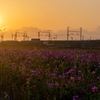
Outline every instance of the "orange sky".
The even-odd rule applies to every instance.
[[[24,26],[31,27],[29,26],[37,27],[41,29],[48,29],[56,31],[63,29],[66,29],[67,26],[69,26],[73,28],[77,28],[82,27],[90,31],[94,30],[97,26],[98,25],[100,25],[100,19],[99,21],[100,15],[100,8],[99,3],[100,5],[100,0],[0,0],[0,18],[2,22],[0,24],[1,27],[8,26],[13,29],[15,29],[20,28]]]
[[[0,28],[5,27],[9,29],[15,30],[16,29],[20,29],[25,26],[26,27],[35,27],[39,29],[46,30],[51,30],[54,32],[56,32],[60,30],[67,30],[65,29],[69,26],[74,29],[78,29],[81,27],[85,30],[87,30],[86,33],[89,34],[87,31],[96,31],[94,30],[98,27],[96,26],[100,26],[100,6],[100,0],[0,0]],[[93,34],[94,32],[90,33]],[[37,36],[37,33],[33,33],[36,34]],[[98,32],[99,34],[99,31]]]

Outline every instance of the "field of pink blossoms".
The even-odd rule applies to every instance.
[[[8,48],[0,48],[0,100],[100,100],[100,51],[98,50],[67,50],[47,49],[34,49]]]

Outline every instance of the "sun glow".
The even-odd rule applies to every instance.
[[[0,20],[0,25],[2,21],[1,22],[1,17]]]

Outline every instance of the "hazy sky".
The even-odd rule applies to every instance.
[[[77,28],[82,27],[87,30],[91,31],[95,29],[98,26],[96,25],[100,25],[100,19],[99,21],[100,15],[100,0],[0,0],[0,17],[1,21],[0,26],[8,26],[13,29],[20,28],[24,26],[31,27],[29,26],[37,27],[41,29],[48,29],[56,31],[66,29],[67,26],[69,26],[73,28]]]
[[[66,30],[66,27],[70,26],[71,28],[78,29],[81,27],[85,30],[89,31],[93,31],[98,27],[96,26],[100,26],[100,0],[0,0],[0,27],[6,27],[12,29],[18,29],[24,27],[36,27],[39,29],[51,30],[55,32],[59,31],[60,30]]]

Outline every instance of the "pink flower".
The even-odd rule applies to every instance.
[[[100,79],[99,75],[97,78],[98,79]]]
[[[93,71],[92,74],[95,74],[97,72]]]
[[[31,64],[33,62],[29,61],[27,62]]]
[[[98,88],[95,86],[93,87],[92,88],[92,92],[98,92]]]
[[[76,78],[74,79],[81,80],[81,76],[76,76],[78,77],[74,77]]]
[[[52,88],[53,88],[54,83],[49,83],[49,87]]]
[[[62,78],[64,76],[59,75],[59,78]]]
[[[74,66],[74,69],[77,69],[77,66]]]
[[[55,73],[51,73],[50,76],[54,77],[55,75]]]
[[[73,83],[75,78],[71,76],[70,79],[71,83],[72,81]]]
[[[30,77],[30,75],[26,75],[26,78]]]
[[[33,70],[30,72],[35,73],[37,72]]]
[[[10,72],[11,75],[13,72]]]
[[[78,70],[78,74],[81,74],[83,72],[80,70]]]

